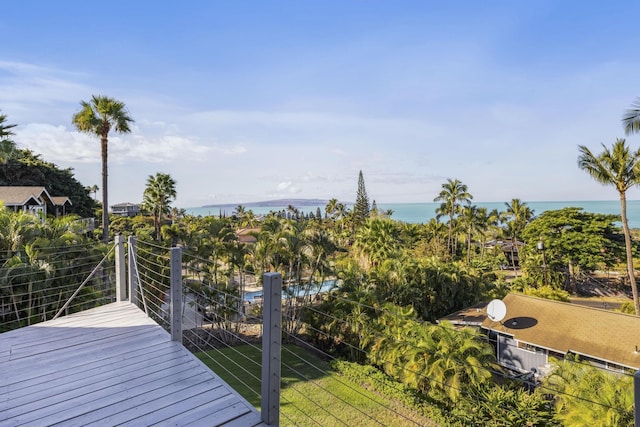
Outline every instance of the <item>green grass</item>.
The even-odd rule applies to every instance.
[[[333,372],[325,361],[297,346],[285,344],[282,351],[282,371],[281,414],[280,419],[281,425],[360,426],[389,425],[398,426],[427,426],[436,424],[413,413],[387,398],[374,393]],[[260,401],[261,352],[259,347],[245,345],[225,349],[196,353],[198,357],[240,394],[259,409]]]

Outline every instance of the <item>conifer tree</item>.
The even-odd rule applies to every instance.
[[[353,212],[354,223],[357,225],[363,224],[370,215],[370,205],[365,186],[363,175],[361,169],[359,173],[357,194]]]

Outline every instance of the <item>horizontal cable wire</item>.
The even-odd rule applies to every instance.
[[[349,321],[345,319],[340,319],[330,314],[322,312],[312,306],[307,305],[296,307],[296,309],[314,310],[317,314],[331,318],[336,321],[348,324]],[[373,307],[368,305],[343,298],[334,294],[329,296],[342,301],[346,301],[353,304],[358,304],[361,308],[365,308],[374,311],[375,313],[379,313],[385,309]],[[592,402],[579,396],[574,396],[554,390],[546,386],[542,385],[544,389],[549,390],[556,395],[563,394],[592,403],[600,405],[609,408],[610,406],[597,402]],[[432,378],[429,378],[416,372],[410,372],[414,374],[419,375],[436,383],[440,383],[444,387],[450,387],[456,390],[462,394],[469,394],[466,391],[438,381]],[[493,370],[484,366],[470,365],[478,369],[483,369],[495,375],[504,375],[504,373]],[[189,267],[191,271],[207,274],[207,276],[210,272],[195,266],[193,264]],[[304,326],[311,329],[315,332],[319,334],[321,333],[329,338],[333,338],[326,332],[321,331],[305,323]],[[298,338],[291,335],[290,338],[303,342],[308,346],[309,344]],[[206,264],[208,260],[194,258],[190,261],[197,260]],[[151,263],[157,266],[165,269],[168,267],[155,263]],[[254,316],[248,316],[246,317],[256,321],[258,318]],[[351,346],[352,348],[362,352],[363,350],[353,346]],[[529,382],[516,378],[516,380],[529,384]],[[240,312],[235,308],[231,309],[238,314]],[[489,341],[489,337],[482,337],[482,339]],[[217,290],[215,291],[219,293],[225,293],[225,292]],[[226,293],[230,297],[236,297],[228,293]],[[465,363],[467,362],[457,361],[457,363]],[[406,367],[398,367],[396,368],[406,369]],[[474,396],[477,398],[483,398],[480,396]],[[343,341],[344,345],[349,343]],[[240,342],[244,341],[239,337]],[[326,354],[320,350],[316,349],[316,350]],[[299,320],[297,319],[287,319],[290,320]],[[157,254],[153,254],[154,256],[158,256]],[[156,248],[162,248],[157,246],[156,246]],[[165,247],[164,250],[168,250]],[[227,308],[231,308],[228,305]]]

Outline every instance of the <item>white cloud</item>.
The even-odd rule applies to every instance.
[[[88,76],[82,74],[44,66],[27,63],[4,61],[0,61],[0,98],[4,103],[12,102],[23,107],[51,107],[60,102],[72,102],[76,104],[91,91],[88,86],[78,81]],[[68,112],[69,120],[72,112]]]
[[[292,194],[300,192],[299,191],[293,184],[292,182],[282,182],[277,185],[277,189],[278,193],[288,193]]]
[[[15,141],[20,148],[27,148],[43,156],[45,160],[55,162],[59,161],[84,163],[87,162],[100,162],[100,157],[99,140],[92,138],[88,135],[70,131],[63,126],[56,126],[45,124],[33,123],[19,128],[14,138]]]

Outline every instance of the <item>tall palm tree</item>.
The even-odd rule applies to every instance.
[[[108,243],[108,224],[109,220],[108,215],[108,168],[107,164],[108,152],[108,135],[111,130],[123,134],[130,133],[130,125],[133,121],[123,103],[107,96],[93,95],[90,102],[81,101],[81,107],[80,111],[73,115],[72,122],[78,131],[98,136],[101,144],[102,174],[102,205],[103,241]]]
[[[7,117],[5,114],[0,114],[0,139],[7,139],[15,134],[10,130],[15,127],[17,126],[14,124],[5,124]]]
[[[633,102],[630,108],[626,110],[622,118],[622,122],[626,136],[635,133],[640,133],[640,97],[637,100]]]
[[[176,197],[176,190],[175,188],[176,182],[169,174],[161,173],[156,173],[156,176],[150,175],[147,180],[147,185],[144,191],[143,198],[143,206],[153,213],[155,230],[156,234],[156,239],[161,240],[160,228],[162,223],[163,215],[169,212],[170,204]]]
[[[469,205],[473,197],[468,191],[467,185],[458,180],[447,179],[446,183],[442,184],[442,189],[438,196],[434,198],[434,202],[442,202],[438,210],[438,216],[449,215],[449,225],[448,248],[450,252],[453,252],[453,244],[452,240],[453,236],[454,216],[458,213],[461,201]]]
[[[12,130],[10,130],[16,126],[15,124],[6,124],[7,115],[0,114],[0,162],[5,163],[13,156],[16,150],[15,143],[10,139],[14,134]]]
[[[95,183],[94,185],[90,186],[90,192],[93,193],[94,197],[94,201],[95,200],[97,195],[97,190],[98,192],[99,188]]]
[[[484,231],[489,227],[486,224],[486,208],[479,208],[474,205],[468,205],[463,207],[460,216],[465,229],[465,237],[467,244],[467,265],[470,265],[471,259],[471,245],[473,233],[478,232],[484,235]]]
[[[511,240],[511,258],[513,270],[516,270],[514,251],[519,251],[519,246],[518,239],[526,226],[530,222],[534,216],[534,211],[524,202],[516,198],[509,203],[505,202],[506,210],[502,215],[502,219],[506,226],[506,232]]]
[[[578,167],[585,171],[596,181],[604,185],[614,186],[619,194],[621,209],[621,218],[625,240],[627,270],[631,286],[636,316],[640,316],[640,302],[635,278],[631,240],[627,217],[626,191],[633,186],[640,184],[640,150],[632,151],[627,147],[625,139],[616,139],[610,149],[602,144],[603,152],[597,155],[593,154],[586,146],[580,145],[579,150],[581,154],[578,159]]]

